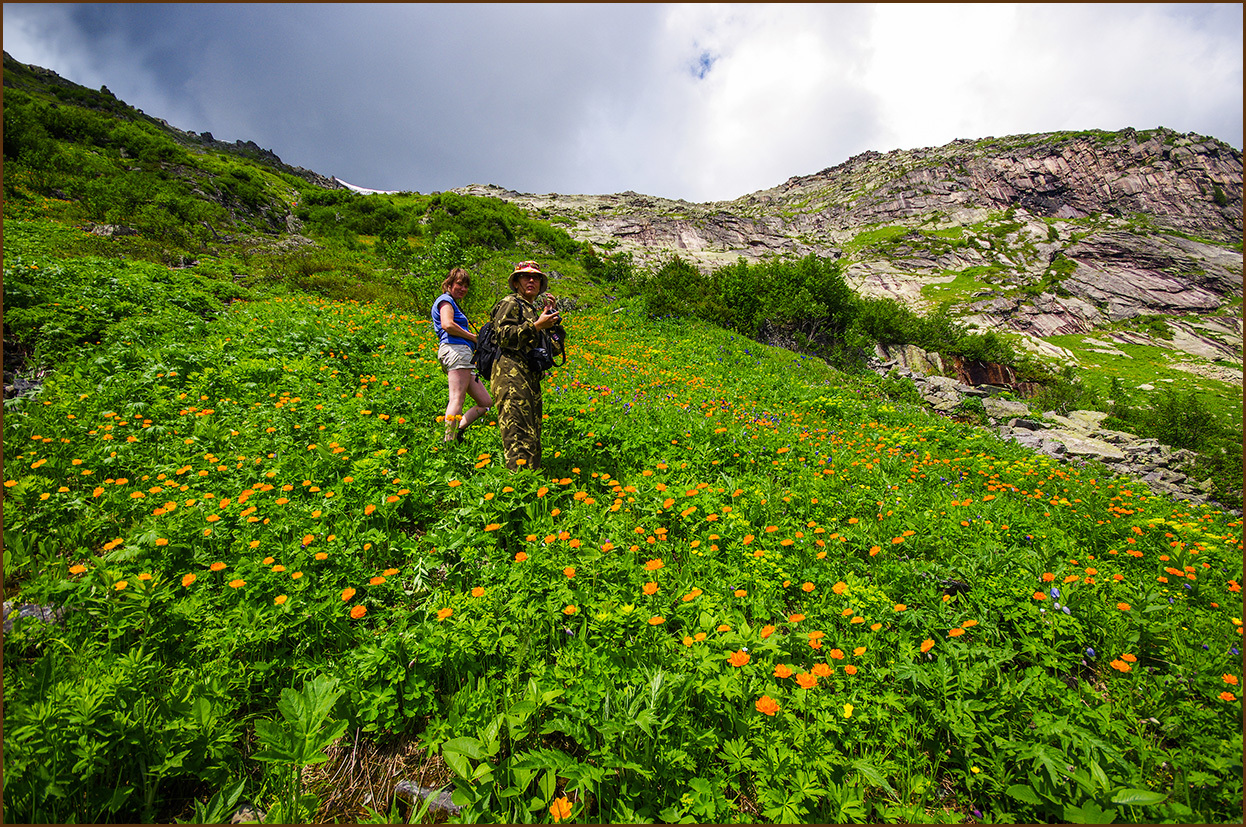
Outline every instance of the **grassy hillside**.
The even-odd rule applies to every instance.
[[[25,821],[188,817],[235,781],[277,821],[364,818],[363,791],[335,787],[328,769],[297,782],[291,766],[316,761],[341,731],[379,753],[403,745],[431,756],[429,779],[455,780],[462,818],[545,821],[564,798],[574,820],[953,821],[1069,820],[1107,813],[1123,820],[1228,821],[1240,802],[1240,519],[1147,496],[1089,469],[1065,468],[980,432],[884,399],[817,360],[772,349],[696,321],[649,322],[635,302],[570,316],[571,358],[546,384],[546,469],[512,475],[502,468],[497,430],[478,426],[463,447],[440,443],[443,384],[424,314],[294,295],[231,303],[208,322],[132,324],[64,362],[38,394],[6,405],[6,591],[21,602],[65,607],[60,625],[23,620],[5,637],[6,811]]]
[[[1218,510],[1160,499],[1093,466],[1066,467],[970,427],[888,398],[882,380],[748,339],[762,319],[746,312],[750,295],[785,313],[783,291],[766,293],[766,282],[789,277],[827,312],[780,320],[841,345],[892,322],[977,347],[962,331],[844,296],[834,266],[818,260],[735,267],[701,289],[678,259],[648,272],[495,199],[442,195],[361,196],[320,187],[261,158],[204,147],[94,92],[31,77],[5,95],[5,376],[24,392],[4,399],[4,596],[54,620],[22,616],[4,636],[4,810],[12,822],[226,820],[240,799],[266,810],[268,823],[432,820],[392,795],[397,780],[453,788],[460,821],[984,822],[1067,821],[1227,822],[1241,817],[1241,520]],[[426,310],[448,266],[463,263],[476,275],[466,311],[481,320],[517,259],[538,258],[568,300],[569,361],[545,380],[545,469],[507,473],[495,424],[482,419],[462,445],[441,443],[445,387]],[[103,236],[83,229],[103,223],[135,232]]]

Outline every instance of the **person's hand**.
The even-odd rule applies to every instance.
[[[547,308],[540,316],[534,324],[535,328],[542,331],[561,323],[561,318],[557,310],[553,308]]]

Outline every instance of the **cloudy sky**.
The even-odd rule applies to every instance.
[[[430,192],[479,182],[531,193],[614,193],[628,190],[697,202],[731,199],[833,166],[863,151],[939,146],[951,140],[1070,129],[1170,128],[1212,136],[1242,148],[1242,4],[721,5],[223,4],[5,4],[2,45],[14,57],[95,89],[104,84],[119,98],[182,129],[212,133],[218,140],[252,140],[288,162],[368,188]]]

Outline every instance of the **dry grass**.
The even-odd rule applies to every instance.
[[[327,750],[329,761],[305,768],[304,775],[305,787],[319,796],[321,803],[315,819],[317,823],[357,823],[370,816],[369,808],[380,813],[388,813],[395,797],[395,786],[401,781],[409,781],[424,787],[440,788],[449,783],[453,774],[439,755],[428,756],[420,741],[412,739],[381,744],[357,731],[341,738]]]

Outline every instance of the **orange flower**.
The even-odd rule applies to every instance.
[[[195,574],[191,573],[187,573],[182,579],[181,583],[183,587],[188,587],[195,582],[197,578]]]
[[[1129,611],[1132,607],[1127,603],[1121,602],[1117,604],[1118,610],[1123,611]]]
[[[806,592],[811,592],[815,589],[815,585],[811,582],[805,582],[801,587],[802,590]]]
[[[880,553],[881,549],[878,545],[875,545],[870,548],[869,553],[870,556],[875,556]]]
[[[210,570],[214,572],[222,570],[227,566],[222,562],[218,561],[211,564]]]
[[[310,534],[306,534],[302,540],[302,545],[305,547],[311,545],[314,540],[314,535]]]
[[[755,704],[756,709],[760,712],[769,716],[775,715],[780,709],[778,703],[767,695],[763,695]]]
[[[439,623],[450,617],[453,613],[453,609],[448,607],[444,607],[438,610],[436,618]]]
[[[1131,672],[1132,668],[1128,663],[1118,659],[1113,659],[1110,664],[1112,667],[1123,673]]]
[[[812,667],[811,672],[818,677],[828,677],[833,673],[833,669],[829,664],[823,663],[818,663]]]
[[[491,532],[497,530],[502,526],[498,523],[490,523],[485,527],[484,531]]]
[[[742,651],[738,651],[733,653],[729,659],[729,663],[734,667],[738,668],[747,664],[750,660],[750,656],[746,653]]]
[[[564,575],[569,579],[575,578],[576,573],[576,567],[565,567],[563,570]]]
[[[120,591],[126,589],[128,586],[128,581],[124,580],[119,580],[114,586],[114,590]]]
[[[862,655],[866,652],[866,647],[860,646],[861,647],[856,647],[853,651],[854,656],[860,657]]]
[[[642,588],[645,595],[654,595],[659,589],[658,583],[650,581],[645,583]]]
[[[355,595],[356,591],[353,587],[347,587],[342,591],[341,595],[341,599],[343,602],[348,601]]]
[[[834,584],[832,591],[837,595],[842,595],[847,588],[847,584],[843,581],[839,581]]]
[[[774,670],[774,676],[780,678],[786,678],[791,676],[792,672],[791,668],[783,664],[778,664]]]
[[[747,591],[743,589],[738,589],[734,591],[734,596],[739,597],[743,597],[747,596]]]
[[[372,504],[367,504],[364,509],[365,516],[370,515],[375,512],[376,506]]]
[[[516,562],[523,562],[527,560],[528,556],[526,552],[519,551],[521,552],[517,552],[514,558]]]
[[[923,641],[920,647],[920,651],[924,653],[928,652],[934,645],[934,641],[931,639],[927,639]]]
[[[834,648],[829,652],[829,656],[833,659],[839,660],[844,658],[844,653],[839,648]]]
[[[659,625],[665,623],[665,618],[661,616],[655,616],[650,618],[649,623],[651,625]]]
[[[328,555],[326,552],[319,552],[314,555],[314,559],[318,561],[322,561],[327,559]]]
[[[805,619],[805,615],[797,613],[788,616],[788,621],[793,624],[797,624]]]
[[[232,588],[236,589],[240,588],[245,585],[245,581],[241,579],[235,579],[230,582],[229,585]]]
[[[578,612],[578,608],[574,605],[569,604],[562,610],[564,614],[569,615],[567,616],[573,615]]]
[[[397,575],[399,572],[399,570],[395,568],[390,568],[383,571],[383,576],[389,577],[390,576]]]
[[[978,621],[973,619],[964,621],[961,625],[961,628],[968,629],[974,626],[978,625]]]
[[[1035,592],[1031,598],[1038,601],[1043,601],[1047,599],[1047,595],[1042,592]]]
[[[74,574],[79,574],[83,573],[87,571],[87,567],[81,564],[77,564],[69,569],[69,573]]]
[[[283,594],[276,597],[274,600],[275,605],[284,605],[287,601],[287,596]]]
[[[483,587],[476,586],[472,589],[471,594],[472,597],[479,597],[483,596],[484,592]]]
[[[556,822],[570,817],[571,811],[571,805],[568,799],[564,796],[555,799],[550,808],[550,812]]]
[[[898,612],[902,612],[907,610],[907,604],[898,603],[893,606],[894,611]]]
[[[1225,673],[1223,677],[1224,682],[1234,686],[1238,685],[1238,680],[1236,676]]]
[[[357,605],[351,609],[350,614],[351,619],[358,619],[362,617],[366,614],[367,610],[366,606],[362,605]]]
[[[776,629],[776,627],[772,625],[767,625],[762,628],[760,632],[760,636],[762,639],[766,639],[774,633]]]
[[[844,671],[849,675],[856,675],[858,670],[856,666],[850,664],[844,666]]]
[[[646,562],[644,567],[646,571],[654,571],[664,568],[664,561],[660,558],[652,559]]]
[[[800,673],[795,679],[802,689],[810,689],[816,686],[817,682],[817,678],[808,673]]]
[[[1127,662],[1132,663],[1136,662],[1136,657],[1130,653],[1122,654],[1121,659]]]
[[[1047,572],[1042,575],[1042,580],[1045,582],[1050,582],[1054,580],[1055,576],[1052,572]]]
[[[957,637],[963,635],[965,630],[959,627],[949,630],[948,635],[951,637]]]
[[[1223,700],[1231,702],[1237,700],[1235,695],[1233,693],[1226,691],[1222,691],[1218,697]]]

